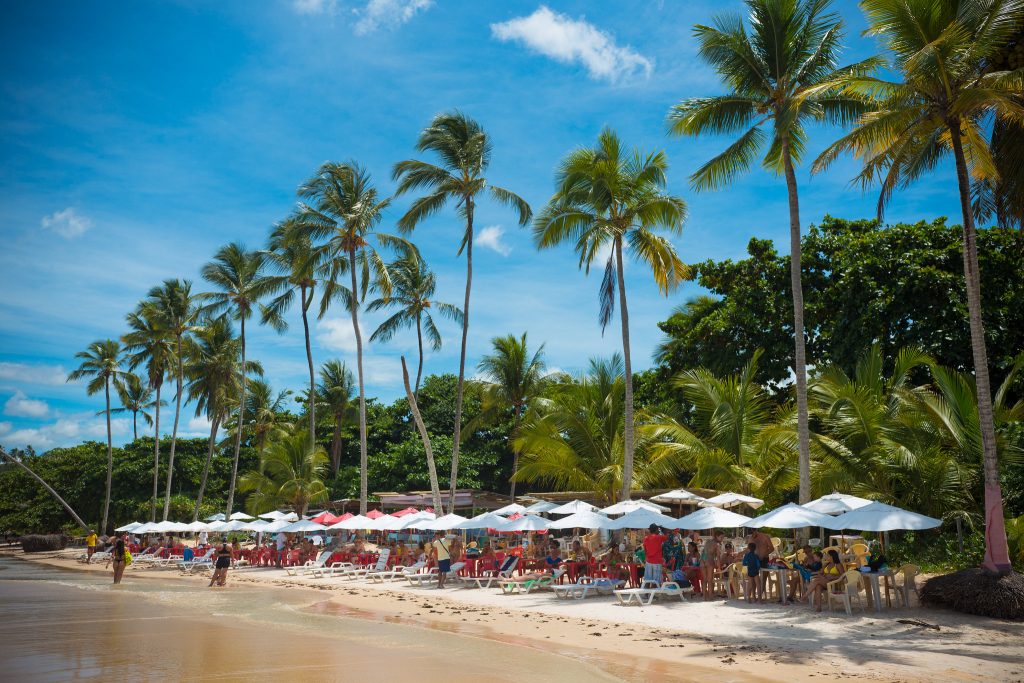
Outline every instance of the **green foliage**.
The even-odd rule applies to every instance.
[[[907,532],[897,539],[890,541],[885,554],[890,567],[896,568],[903,564],[911,563],[916,565],[925,573],[941,573],[980,566],[985,550],[984,534],[980,532],[964,533],[963,552],[960,551],[959,542],[955,531],[945,530],[937,534],[933,532],[925,532],[918,534]]]

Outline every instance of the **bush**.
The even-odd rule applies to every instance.
[[[67,542],[67,537],[59,534],[51,534],[47,535],[27,535],[21,537],[22,550],[26,553],[52,551],[65,549]]]
[[[980,532],[964,533],[963,552],[960,552],[956,531],[943,531],[937,534],[933,532],[918,534],[906,532],[902,539],[890,543],[886,549],[886,556],[890,565],[895,567],[908,563],[916,564],[924,573],[939,573],[980,566],[984,556],[984,535]]]

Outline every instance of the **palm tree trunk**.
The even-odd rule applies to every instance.
[[[809,502],[811,493],[810,474],[809,436],[804,321],[804,308],[801,277],[801,228],[796,180],[789,149],[789,141],[783,140],[783,154],[788,195],[790,222],[791,254],[791,281],[794,315],[795,366],[798,430],[799,489],[798,498],[800,505]]]
[[[219,416],[215,416],[211,425],[211,429],[208,447],[208,453],[204,468],[200,486],[198,492],[192,522],[198,521],[198,518],[208,478],[208,475],[212,460],[219,423]]]
[[[466,205],[467,228],[466,235],[467,273],[464,302],[460,360],[455,409],[453,449],[451,468],[449,510],[454,513],[455,508],[458,470],[461,435],[461,424],[467,342],[469,319],[469,310],[472,276],[473,218],[473,206],[472,197],[466,196]]]
[[[242,435],[244,423],[247,378],[246,357],[245,324],[245,316],[240,316],[241,320],[240,325],[241,365],[240,375],[241,374],[238,418],[234,449],[233,463],[226,508],[226,519],[232,514],[234,493],[235,492]]]
[[[93,531],[60,495],[44,480],[26,465],[21,461],[13,457],[0,447],[0,456],[8,460],[25,471],[45,488],[67,511],[81,528],[88,533]]]
[[[169,514],[169,510],[176,444],[181,408],[181,401],[183,386],[182,340],[180,333],[177,337],[176,351],[177,359],[176,396],[175,417],[172,433],[172,441],[169,456],[168,471],[166,481],[165,501],[162,520],[167,521]]]
[[[418,313],[416,320],[416,327],[418,347],[418,366],[415,387],[413,394],[418,399],[418,390],[420,385],[424,359],[423,344],[421,326],[421,314]]]
[[[985,506],[985,531],[986,549],[983,568],[1003,575],[1012,569],[1009,557],[999,476],[998,459],[984,328],[982,318],[981,289],[974,220],[970,202],[970,184],[962,144],[959,121],[953,120],[949,124],[956,165],[963,219],[964,246],[963,254],[973,357],[975,367],[976,389],[983,455]]]
[[[313,292],[310,290],[309,301],[306,301],[305,286],[302,286],[301,291],[302,315],[304,330],[307,361],[310,381],[308,407],[310,415],[310,425],[309,429],[310,437],[310,443],[315,446],[316,440],[315,427],[316,423],[315,406],[315,389],[314,366],[311,348],[307,311],[313,297]]]
[[[107,462],[106,487],[104,508],[101,526],[101,532],[106,534],[108,519],[111,494],[112,480],[112,443],[111,420],[110,405],[109,376],[105,380],[106,416],[107,444]]]
[[[156,386],[155,426],[153,484],[153,492],[151,504],[151,522],[156,522],[156,511],[158,496],[158,482],[160,431],[160,410],[162,382]]]
[[[520,453],[514,445],[512,446],[513,454],[513,462],[512,475],[510,489],[510,496],[514,503],[516,492],[516,484],[515,475],[518,470],[518,465]],[[512,433],[509,439],[510,443],[516,435],[521,417],[522,406],[516,405],[514,408],[514,423]]]
[[[349,261],[351,281],[352,308],[351,312],[357,349],[357,369],[359,389],[359,426],[360,448],[360,514],[365,515],[367,511],[368,491],[368,466],[366,420],[365,398],[363,364],[362,340],[358,322],[358,307],[359,301],[356,274],[355,248],[351,247],[349,251]]]
[[[631,492],[634,458],[634,424],[633,393],[627,300],[623,268],[622,249],[622,242],[621,237],[616,237],[614,245],[617,273],[625,375],[624,379],[625,397],[624,424],[624,456],[622,480],[621,500],[630,500]]]
[[[333,473],[336,477],[340,468],[341,440],[341,432],[342,416],[339,414],[334,416],[334,423],[331,447],[331,457]]]
[[[133,409],[133,441],[138,441],[137,428],[137,421],[138,411]]]
[[[415,395],[410,387],[409,376],[404,357],[402,355],[401,360],[404,385],[412,414],[425,450],[433,502],[436,516],[440,517],[444,514],[441,504],[441,498],[432,445],[420,413]]]

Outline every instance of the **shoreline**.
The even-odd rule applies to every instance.
[[[490,640],[576,659],[628,680],[668,679],[746,682],[810,680],[826,675],[905,683],[943,679],[954,681],[1024,681],[1024,624],[998,621],[934,609],[889,610],[882,613],[819,615],[802,606],[723,604],[723,600],[685,602],[667,601],[643,608],[617,606],[607,598],[561,601],[544,592],[506,596],[495,590],[417,588],[395,582],[374,585],[359,581],[288,577],[282,569],[239,569],[229,572],[228,592],[232,583],[295,590],[311,601],[304,609],[312,613],[399,624]],[[101,567],[88,567],[74,560],[74,551],[31,557],[15,551],[11,557],[64,569],[110,574]],[[173,570],[129,568],[124,580],[207,582],[202,576],[185,576]],[[899,619],[924,621],[939,626],[938,631],[917,625],[899,623]]]

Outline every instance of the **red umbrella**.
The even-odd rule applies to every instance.
[[[335,523],[348,520],[349,519],[353,517],[355,515],[352,513],[344,513],[344,514],[336,518],[336,519]]]
[[[337,522],[341,519],[334,515],[329,511],[324,511],[324,512],[312,518],[311,521],[328,526]]]
[[[395,517],[401,517],[418,512],[417,508],[411,507],[406,508],[390,514]]]
[[[375,509],[367,512],[365,516],[371,519],[377,519],[385,514],[379,510]]]

